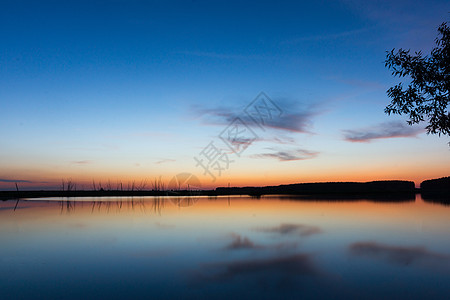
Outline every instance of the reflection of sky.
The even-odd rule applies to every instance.
[[[305,296],[372,297],[406,295],[418,299],[429,293],[439,298],[450,291],[445,283],[449,280],[450,250],[450,207],[423,202],[419,196],[415,202],[401,203],[298,201],[274,197],[255,199],[244,197],[203,197],[192,207],[177,207],[167,198],[159,202],[160,210],[154,208],[155,198],[137,198],[132,205],[126,201],[99,206],[85,199],[67,210],[67,204],[54,201],[46,202],[22,201],[15,212],[11,201],[0,203],[0,241],[2,248],[0,279],[0,293],[8,299],[24,298],[37,293],[43,298],[59,296],[76,299],[88,295],[92,297],[140,297],[171,298],[181,296],[190,297],[220,295],[224,298],[229,296],[269,298],[301,294]]]
[[[385,91],[397,81],[384,66],[385,51],[399,47],[427,52],[434,46],[437,26],[448,18],[448,0],[421,1],[408,0],[396,1],[261,1],[257,3],[238,1],[116,1],[106,4],[101,1],[21,1],[4,2],[0,14],[0,105],[1,109],[0,130],[0,189],[14,189],[13,182],[19,182],[21,188],[59,187],[62,178],[71,178],[88,188],[92,181],[129,181],[162,177],[166,184],[176,173],[189,172],[197,174],[204,185],[268,185],[309,181],[400,179],[415,180],[417,184],[424,179],[447,176],[449,161],[447,139],[423,133],[424,124],[410,128],[402,117],[385,115],[383,109],[390,102]],[[195,166],[194,157],[223,130],[227,122],[218,116],[228,113],[239,115],[243,109],[261,91],[265,91],[282,109],[284,114],[277,127],[256,131],[260,138],[214,183]]]

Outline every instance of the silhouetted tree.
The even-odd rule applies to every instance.
[[[408,125],[412,125],[424,121],[428,122],[426,129],[428,134],[450,135],[450,114],[448,110],[450,95],[449,96],[450,84],[450,29],[445,21],[438,28],[438,36],[436,39],[436,47],[431,51],[430,55],[423,56],[421,51],[415,53],[415,55],[410,55],[410,50],[404,50],[400,48],[397,52],[392,51],[388,51],[385,64],[392,72],[392,76],[405,77],[409,78],[409,82],[408,86],[404,88],[402,82],[391,88],[387,91],[388,96],[392,98],[391,102],[385,109],[385,113],[390,114],[405,114],[409,115]]]

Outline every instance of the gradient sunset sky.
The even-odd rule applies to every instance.
[[[395,48],[429,51],[434,47],[438,25],[450,19],[448,1],[235,1],[18,1],[0,1],[0,189],[13,189],[16,181],[22,189],[58,188],[62,179],[76,181],[79,188],[91,188],[92,180],[112,183],[148,180],[148,188],[156,177],[166,182],[179,173],[192,173],[200,179],[203,189],[219,186],[273,185],[303,182],[330,181],[411,180],[419,184],[422,180],[450,175],[450,138],[425,134],[424,125],[408,126],[405,117],[384,115],[383,109],[390,101],[385,90],[399,82],[384,65],[386,51]],[[234,118],[239,116],[256,137],[239,156],[231,152],[219,137]],[[280,110],[281,114],[262,128],[250,120],[243,110],[263,91]],[[211,142],[232,161],[214,180],[195,160]]]

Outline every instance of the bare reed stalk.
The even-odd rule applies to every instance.
[[[15,182],[15,184],[17,192],[17,200],[14,208],[14,212],[16,210],[20,199],[20,194],[17,182]]]

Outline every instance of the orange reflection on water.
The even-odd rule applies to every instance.
[[[192,199],[192,205],[185,207],[176,205],[180,199],[171,197],[134,197],[62,199],[20,201],[17,210],[12,212],[15,201],[0,202],[0,216],[4,225],[10,221],[23,226],[28,223],[34,226],[51,226],[56,220],[75,219],[88,220],[95,225],[104,223],[115,224],[127,220],[139,221],[145,224],[160,220],[173,225],[191,226],[198,227],[203,230],[202,225],[232,227],[236,222],[241,226],[251,227],[266,224],[279,224],[289,222],[312,224],[335,228],[390,227],[400,230],[437,231],[446,232],[450,229],[449,207],[424,202],[418,194],[415,200],[403,202],[376,202],[372,200],[348,200],[342,199],[330,201],[321,199],[304,199],[281,196],[266,196],[259,199],[242,196],[197,197]]]

